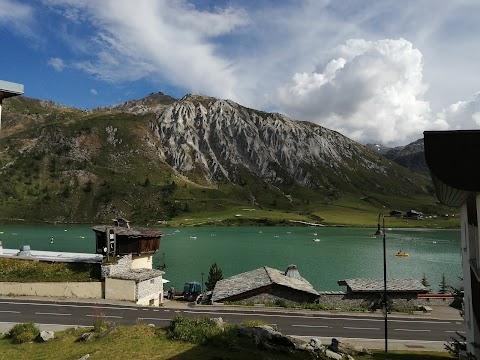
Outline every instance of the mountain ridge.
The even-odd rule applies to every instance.
[[[372,211],[385,206],[398,207],[417,202],[418,197],[433,199],[429,179],[414,174],[337,132],[306,121],[296,121],[277,113],[269,113],[244,107],[230,100],[223,100],[197,94],[189,94],[178,100],[161,93],[152,93],[144,98],[90,111],[54,106],[23,97],[13,98],[5,104],[5,128],[0,137],[1,172],[4,176],[0,188],[10,198],[0,203],[0,210],[5,213],[26,212],[28,218],[56,222],[97,221],[119,215],[135,220],[162,221],[202,211],[227,211],[247,205],[274,212],[294,212],[296,219],[309,221],[323,217],[317,209],[327,205],[336,206],[346,199],[358,199]],[[437,207],[427,202],[426,207],[433,209]],[[19,184],[11,186],[12,178]]]

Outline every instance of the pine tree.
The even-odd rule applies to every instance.
[[[425,286],[428,290],[429,293],[431,291],[430,286],[430,284],[427,279],[425,274],[424,272],[423,277],[421,281],[422,285]]]
[[[441,282],[439,286],[440,287],[439,292],[441,294],[446,294],[447,292],[448,286],[446,282],[445,274],[443,272]]]
[[[208,291],[213,290],[217,281],[222,280],[223,278],[222,270],[218,267],[218,266],[216,262],[210,267],[207,282],[205,282],[207,292]]]

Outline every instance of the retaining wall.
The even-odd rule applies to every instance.
[[[455,301],[454,297],[450,296],[451,297],[448,296],[444,297],[419,297],[418,299],[418,303],[419,305],[423,305],[430,306],[428,305],[443,306],[450,306]]]
[[[133,280],[107,278],[105,280],[105,299],[112,300],[129,301],[136,302],[136,284],[134,280]]]
[[[104,282],[96,282],[40,282],[30,283],[8,282],[0,282],[0,295],[6,296],[10,295],[19,296],[30,296],[53,297],[78,298],[89,299],[99,299],[103,298],[104,290]]]
[[[326,293],[321,293],[318,299],[318,303],[321,304],[333,307],[360,307],[371,308],[382,303],[383,299],[381,294],[359,294],[337,293],[332,294]],[[409,309],[417,307],[419,304],[415,294],[403,293],[396,293],[394,294],[388,294],[388,301],[392,307]]]

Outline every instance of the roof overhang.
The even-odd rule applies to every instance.
[[[480,159],[480,130],[460,130],[458,131],[424,131],[425,160],[429,168],[438,199],[445,205],[455,207],[457,207],[465,203],[470,195],[480,192],[480,173],[475,163]]]
[[[22,95],[24,92],[24,86],[25,85],[16,83],[0,80],[0,100],[10,97],[15,96]]]

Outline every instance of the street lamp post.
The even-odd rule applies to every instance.
[[[201,288],[203,294],[204,279],[204,275],[205,275],[203,271],[202,271],[201,275],[202,277]]]
[[[388,322],[387,317],[388,317],[387,294],[387,286],[386,263],[386,241],[385,222],[384,215],[379,213],[378,218],[378,227],[375,233],[375,237],[382,237],[383,241],[383,272],[384,280],[383,301],[384,323],[385,350],[385,352],[388,352]],[[382,218],[382,229],[380,221]]]

